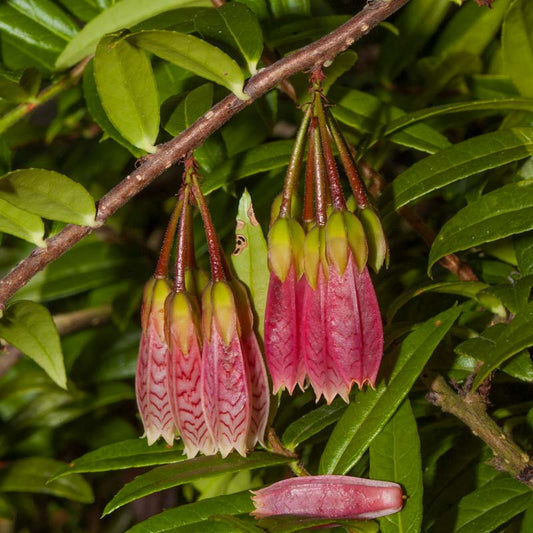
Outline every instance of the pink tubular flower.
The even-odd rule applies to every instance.
[[[303,229],[294,219],[279,218],[273,225],[269,234],[269,265],[271,271],[265,313],[265,354],[273,384],[273,392],[276,393],[281,389],[286,387],[291,394],[297,383],[303,390],[305,378],[305,370],[301,354],[299,338],[299,315],[302,267],[302,249],[304,237]]]
[[[169,357],[169,353],[164,334],[164,302],[170,292],[170,288],[167,280],[153,278],[145,284],[141,315],[142,329],[136,375],[136,393],[138,406],[149,445],[153,444],[161,435],[168,444],[172,445],[175,434],[175,427],[169,398],[167,373]]]
[[[202,408],[201,393],[201,358],[202,348],[198,313],[195,300],[187,292],[177,292],[172,294],[167,298],[166,307],[167,339],[170,352],[169,377],[169,392],[174,420],[184,444],[184,450],[189,459],[195,457],[199,451],[208,456],[217,452],[209,433]]]
[[[257,518],[262,518],[279,515],[288,515],[306,517],[332,519],[347,519],[362,520],[380,517],[400,511],[403,505],[402,488],[396,483],[365,479],[347,476],[326,475],[324,476],[308,476],[283,480],[263,489],[253,492],[252,498],[255,508],[251,514]]]
[[[239,335],[237,313],[233,293],[228,283],[223,280],[208,284],[204,292],[202,304],[203,332],[204,340],[202,356],[202,375],[201,379],[202,403],[207,425],[212,439],[222,456],[226,456],[234,449],[245,457],[247,449],[248,437],[252,414],[250,383],[247,361]]]

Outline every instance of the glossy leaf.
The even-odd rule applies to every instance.
[[[364,521],[348,520],[340,520],[322,519],[309,517],[289,516],[278,516],[259,520],[260,525],[265,528],[268,533],[292,533],[300,531],[310,531],[319,530],[333,525],[342,527],[346,531],[353,533],[379,533],[379,527],[377,522],[369,520]]]
[[[128,39],[136,45],[147,50],[157,56],[178,66],[186,69],[200,76],[226,87],[241,99],[246,100],[250,97],[243,93],[244,78],[241,70],[237,63],[229,56],[216,47],[196,37],[177,32],[152,30],[141,32],[131,35]]]
[[[292,15],[309,16],[311,13],[311,4],[310,0],[269,0],[270,7],[275,18],[281,18]]]
[[[251,495],[249,491],[245,491],[240,493],[215,497],[180,506],[176,508],[170,509],[151,517],[128,530],[127,533],[173,533],[178,528],[184,526],[192,527],[196,524],[207,519],[211,516],[215,514],[223,513],[227,515],[236,515],[248,513],[254,509],[253,505],[251,501]]]
[[[505,16],[502,33],[502,41],[503,53],[506,71],[508,72],[514,84],[519,90],[522,95],[533,98],[533,35],[531,29],[533,26],[533,4],[527,0],[513,0]]]
[[[442,115],[460,113],[480,111],[490,111],[496,113],[503,113],[520,110],[533,112],[533,100],[526,98],[499,98],[495,99],[468,101],[431,107],[403,115],[389,124],[384,135],[388,135],[410,125],[433,117]]]
[[[0,199],[0,232],[11,234],[41,247],[45,246],[44,239],[44,225],[40,217],[18,208],[4,200]]]
[[[177,445],[170,447],[163,442],[157,442],[149,447],[145,439],[136,438],[111,444],[90,452],[74,460],[56,473],[53,479],[77,473],[97,472],[151,466],[178,462],[186,459],[181,446]]]
[[[189,127],[199,118],[211,108],[213,100],[213,84],[207,83],[198,87],[187,94],[176,107],[168,117],[165,123],[164,128],[174,137]]]
[[[436,348],[461,313],[461,307],[457,306],[448,310],[427,321],[410,334],[403,342],[397,360],[390,354],[385,357],[375,390],[368,389],[358,392],[333,430],[321,458],[319,472],[323,474],[345,474],[357,463],[375,437],[388,421],[407,394]]]
[[[289,425],[283,434],[282,439],[284,446],[291,450],[295,450],[297,446],[314,436],[327,427],[337,422],[347,408],[347,404],[341,398],[337,398],[329,405],[322,405],[297,419]]]
[[[370,446],[370,478],[395,482],[401,485],[407,497],[404,507],[400,512],[379,519],[381,533],[418,533],[421,527],[423,508],[423,490],[422,467],[420,451],[420,443],[417,426],[408,398],[400,406],[395,414],[372,442]]]
[[[115,3],[115,0],[58,0],[62,5],[79,19],[85,22],[89,21],[103,11],[103,10],[108,8]]]
[[[97,48],[94,60],[94,74],[97,90],[103,107],[110,121],[124,138],[137,147],[150,153],[155,152],[155,144],[159,129],[159,100],[155,80],[150,61],[146,53],[130,44],[125,38],[109,36],[102,39]]]
[[[433,533],[447,533],[452,526],[455,533],[489,533],[496,530],[512,518],[525,510],[533,501],[533,494],[527,486],[513,479],[508,474],[500,474],[491,481],[462,498],[457,507],[453,507],[438,518],[435,524],[429,531]]]
[[[403,115],[403,111],[396,107],[386,105],[376,97],[367,93],[341,87],[332,87],[328,94],[336,104],[332,109],[333,115],[341,122],[365,134],[373,134],[376,138],[380,138],[387,125],[390,121]],[[450,146],[449,141],[442,135],[428,126],[421,124],[416,124],[390,135],[390,140],[396,144],[416,149],[432,154]]]
[[[51,475],[64,464],[54,459],[42,457],[33,457],[13,461],[8,468],[0,471],[0,491],[5,492],[40,493],[68,499],[83,503],[91,503],[95,500],[91,487],[79,474],[66,479],[62,479],[49,482]]]
[[[105,135],[117,142],[126,148],[132,153],[134,157],[139,158],[143,156],[145,152],[132,144],[124,138],[110,121],[103,107],[97,91],[96,84],[94,77],[94,63],[92,60],[85,69],[83,76],[83,91],[88,110],[94,120],[103,131]]]
[[[395,179],[392,185],[391,192],[396,210],[430,193],[457,181],[529,156],[533,153],[533,128],[517,128],[489,133],[474,137],[450,147],[441,152],[425,158],[414,164]]]
[[[203,38],[224,49],[234,57],[238,53],[242,58],[252,76],[257,70],[257,64],[261,56],[263,48],[263,41],[261,28],[254,13],[245,5],[237,1],[223,5],[215,10],[206,10],[199,13],[195,19],[196,28]]]
[[[227,160],[206,177],[202,184],[202,189],[205,195],[213,191],[223,186],[229,179],[236,180],[265,171],[285,167],[289,161],[293,145],[293,141],[282,140],[265,143],[242,154],[239,154]]]
[[[533,345],[533,303],[531,303],[519,313],[515,317],[502,334],[497,339],[491,350],[487,354],[485,362],[477,374],[472,387],[475,390],[492,371],[499,367],[499,365],[520,351]]]
[[[436,55],[446,55],[465,52],[479,56],[493,40],[499,29],[510,0],[499,0],[492,5],[492,9],[481,9],[473,2],[469,2],[459,9],[444,30],[440,34],[433,52]]]
[[[72,19],[58,6],[50,0],[41,0],[37,2],[30,0],[7,0],[0,5],[0,32],[12,46],[23,51],[30,60],[32,65],[43,67],[51,70],[58,55],[77,32],[78,28]]]
[[[428,269],[443,256],[512,235],[533,229],[533,185],[526,181],[516,183],[505,186],[485,195],[468,205],[460,211],[441,228],[431,248]]]
[[[393,79],[407,66],[415,60],[419,51],[424,47],[444,18],[450,7],[450,0],[411,0],[405,8],[400,12],[396,22],[398,30],[398,35],[388,34],[383,43],[378,62],[378,74],[383,81],[388,82]]]
[[[13,171],[0,178],[0,198],[19,208],[45,218],[70,223],[86,226],[94,226],[94,220],[96,211],[93,199],[83,186],[67,177],[54,171],[39,169],[23,169]]]
[[[244,458],[234,453],[223,459],[218,456],[199,457],[176,464],[159,467],[137,477],[131,482],[125,485],[106,506],[104,510],[104,515],[108,514],[120,507],[137,499],[152,493],[169,488],[178,486],[201,478],[229,472],[235,472],[264,467],[286,464],[290,462],[290,458],[264,452],[255,452]]]
[[[60,387],[66,388],[66,377],[60,341],[56,327],[48,310],[39,304],[29,301],[18,301],[7,307],[0,321],[0,337],[34,360]]]
[[[85,57],[93,53],[100,39],[105,35],[126,28],[130,28],[142,21],[171,9],[182,7],[210,6],[210,2],[206,0],[159,0],[155,2],[151,0],[121,0],[110,7],[91,20],[65,48],[56,61],[56,67],[61,70],[72,66]]]
[[[529,233],[518,235],[514,238],[515,250],[518,267],[523,276],[533,275],[533,233]]]
[[[261,227],[255,216],[251,198],[246,188],[239,202],[235,235],[236,242],[234,251],[231,256],[231,261],[237,276],[249,289],[257,316],[257,326],[259,333],[263,336],[266,297],[269,281],[269,272],[267,262],[267,244]]]

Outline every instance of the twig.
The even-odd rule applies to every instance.
[[[267,438],[271,451],[279,455],[285,456],[293,459],[289,466],[295,475],[300,476],[306,476],[311,475],[300,460],[298,455],[285,447],[272,427],[268,430]]]
[[[209,135],[216,131],[232,117],[291,75],[325,62],[331,60],[408,2],[410,0],[383,0],[371,4],[339,28],[315,42],[281,59],[272,65],[263,69],[250,79],[244,90],[250,96],[249,100],[243,101],[232,95],[226,97],[180,135],[166,143],[159,145],[156,153],[144,157],[141,165],[104,196],[99,202],[96,218],[97,223],[101,225],[123,205],[186,154],[202,144]],[[73,225],[68,225],[58,234],[46,240],[46,248],[35,250],[0,281],[0,312],[4,307],[6,301],[31,278],[51,262],[60,256],[91,232],[92,228]]]
[[[448,385],[442,375],[422,375],[422,379],[428,387],[429,391],[426,397],[433,404],[439,407],[445,412],[452,414],[458,418],[468,426],[474,434],[484,441],[492,449],[494,456],[490,464],[499,470],[506,471],[516,479],[533,489],[533,464],[530,458],[496,423],[486,412],[486,404],[480,393],[455,393]]]
[[[62,77],[44,89],[34,98],[29,102],[20,104],[8,112],[0,118],[0,135],[2,133],[36,108],[50,100],[65,90],[71,87],[77,83],[90,59],[88,56],[77,65],[66,75]]]
[[[53,318],[60,335],[65,335],[71,333],[90,327],[96,327],[108,321],[111,316],[112,309],[110,305],[105,305],[62,314],[56,314]],[[11,345],[7,345],[3,347],[0,342],[0,378],[24,355],[20,351]]]

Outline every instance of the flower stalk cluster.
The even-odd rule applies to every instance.
[[[270,276],[265,319],[265,351],[275,393],[285,387],[291,394],[297,384],[302,390],[308,380],[318,399],[323,395],[329,404],[338,394],[346,401],[353,384],[374,386],[383,351],[383,332],[379,308],[367,266],[378,272],[387,258],[388,249],[379,217],[371,205],[349,149],[326,105],[321,89],[321,69],[312,74],[312,101],[300,127],[287,173],[278,214],[269,231],[269,258]],[[306,143],[308,148],[305,169],[304,206],[300,217],[294,213],[295,197],[304,159]],[[333,144],[336,148],[355,201],[354,213],[348,209],[341,182],[339,168],[335,159]]]
[[[190,156],[186,161],[184,179],[179,201],[169,224],[154,278],[147,283],[143,300],[142,331],[136,379],[138,405],[149,445],[161,436],[172,445],[177,430],[183,441],[185,452],[190,459],[199,452],[209,456],[218,452],[224,457],[234,450],[244,455],[264,438],[269,408],[269,391],[265,366],[254,330],[253,315],[245,287],[232,276],[223,254],[204,198],[201,192],[195,162]],[[198,207],[205,228],[211,267],[210,280],[195,266],[192,230],[192,206]],[[175,273],[172,283],[168,277],[168,261],[177,228]]]

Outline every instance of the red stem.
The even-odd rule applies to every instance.
[[[154,276],[156,278],[162,279],[168,277],[168,265],[173,243],[181,207],[183,203],[183,197],[182,195],[183,189],[180,189],[179,197],[173,210],[165,232],[164,238]]]
[[[310,128],[311,138],[310,147],[313,151],[313,172],[315,180],[315,197],[316,219],[317,225],[324,226],[327,220],[326,187],[326,170],[321,150],[321,144],[317,121],[317,117],[312,117]]]
[[[174,288],[175,292],[183,292],[186,290],[185,283],[185,270],[190,266],[189,261],[191,253],[190,252],[191,245],[190,238],[191,233],[190,228],[191,224],[189,202],[190,190],[189,185],[184,186],[183,202],[178,232],[178,238],[176,248],[176,260],[175,269]]]

